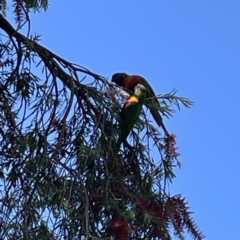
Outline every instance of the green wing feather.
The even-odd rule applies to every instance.
[[[128,101],[132,96],[129,98],[123,107],[121,113],[121,120],[119,124],[119,137],[117,143],[117,148],[120,148],[121,144],[125,141],[129,134],[132,129],[133,129],[134,125],[138,119],[143,105],[146,97],[146,89],[143,85],[139,84],[135,86],[135,97],[137,98],[138,102],[129,102],[128,104]]]
[[[161,107],[160,108],[160,103],[154,91],[151,86],[148,82],[147,80],[142,77],[141,78],[143,84],[146,88],[146,100],[145,102],[148,108],[149,108],[152,115],[154,119],[158,125],[159,126],[163,129],[166,135],[168,136],[169,134],[163,122],[162,116],[160,115],[159,110]],[[157,106],[155,108],[153,105],[153,104]]]

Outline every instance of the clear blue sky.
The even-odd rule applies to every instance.
[[[239,208],[240,198],[239,190],[240,180],[240,162],[239,158],[240,142],[239,112],[240,66],[240,1],[205,0],[135,1],[87,1],[71,0],[68,7],[66,1],[50,1],[50,10],[46,13],[41,13],[33,16],[32,27],[32,33],[38,33],[42,35],[42,44],[61,56],[71,61],[86,67],[95,72],[109,78],[116,72],[123,71],[133,74],[140,74],[147,78],[157,93],[166,93],[175,88],[179,90],[179,95],[188,97],[195,102],[195,106],[190,110],[184,109],[170,120],[166,120],[166,124],[169,130],[177,135],[179,149],[183,168],[177,171],[177,178],[171,188],[173,194],[182,193],[188,199],[191,210],[195,212],[193,216],[197,223],[209,240],[240,240],[239,223],[240,212]]]

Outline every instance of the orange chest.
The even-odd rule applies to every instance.
[[[135,96],[131,96],[126,102],[124,106],[125,108],[129,106],[129,105],[133,103],[137,103],[138,102],[138,98]]]
[[[143,83],[140,76],[134,75],[130,76],[126,76],[123,82],[123,87],[132,91],[134,91],[134,87],[138,84],[140,83],[141,84]]]

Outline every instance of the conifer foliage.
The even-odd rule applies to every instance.
[[[119,112],[126,99],[125,93],[98,74],[94,73],[83,67],[65,60],[39,44],[39,36],[22,35],[20,30],[29,25],[29,11],[48,7],[47,1],[13,1],[17,29],[12,26],[5,17],[7,8],[6,1],[0,0],[1,11],[0,18],[0,26],[2,34],[0,40],[0,213],[0,233],[1,239],[113,239],[117,240],[138,239],[171,239],[174,234],[180,239],[184,239],[184,234],[187,230],[194,239],[200,240],[204,238],[192,217],[186,199],[180,195],[170,196],[168,187],[175,177],[173,169],[180,166],[176,144],[176,136],[172,134],[166,137],[156,129],[149,119],[144,108],[134,130],[130,134],[127,143],[122,145],[119,151],[114,148],[118,135]],[[189,108],[193,103],[186,98],[176,96],[176,90],[159,97],[162,105],[162,114],[171,118],[175,107],[179,108],[181,104]],[[159,158],[152,158],[152,152],[159,152]]]

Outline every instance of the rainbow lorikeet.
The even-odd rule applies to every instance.
[[[137,84],[134,88],[134,95],[130,96],[127,100],[122,109],[120,114],[119,133],[119,137],[117,143],[117,148],[120,148],[121,144],[125,141],[129,134],[132,129],[133,129],[134,125],[138,119],[143,105],[146,97],[146,88],[141,84]]]
[[[158,126],[162,127],[162,128],[167,136],[169,135],[169,134],[164,124],[163,125],[163,120],[159,112],[159,109],[155,108],[151,104],[153,98],[156,104],[160,109],[160,104],[151,86],[147,81],[147,80],[140,76],[136,75],[129,75],[125,73],[115,73],[112,77],[111,81],[122,87],[134,92],[134,87],[138,84],[142,84],[146,89],[146,104],[150,110],[151,113],[156,122],[157,122]]]

